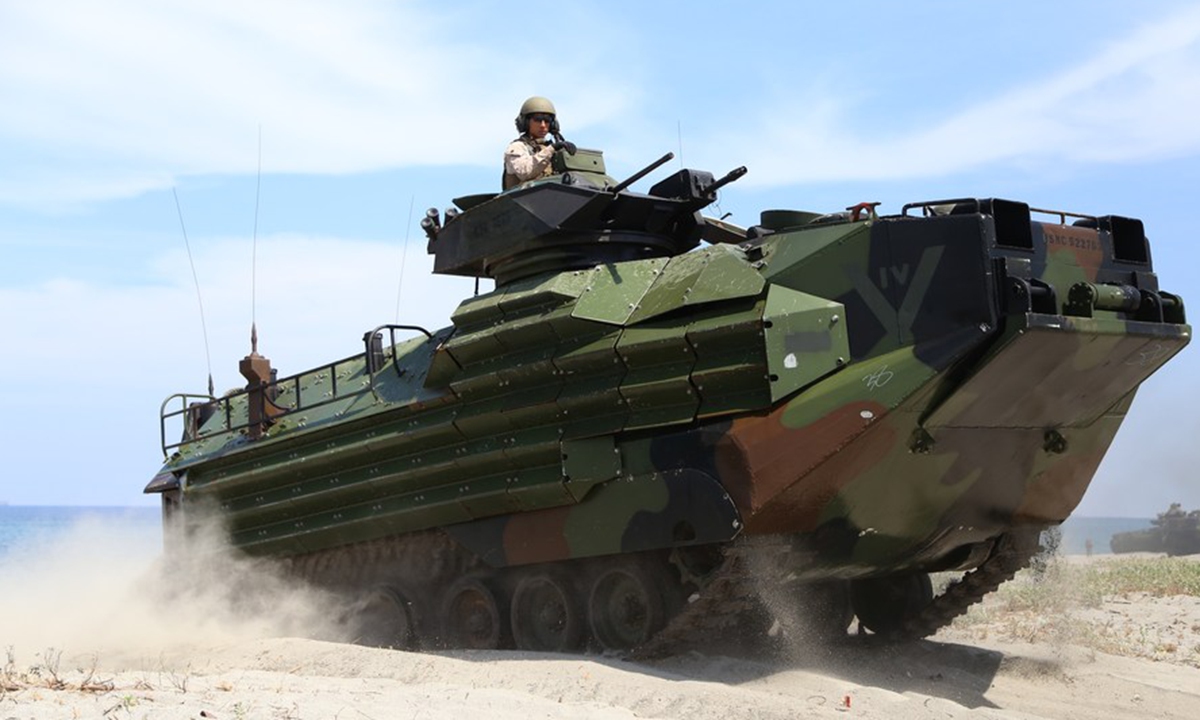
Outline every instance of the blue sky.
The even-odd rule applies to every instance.
[[[22,504],[136,504],[153,502],[139,493],[160,465],[158,403],[172,391],[203,391],[209,370],[197,296],[172,191],[179,195],[203,303],[217,392],[242,384],[235,362],[247,352],[251,317],[259,327],[260,349],[286,375],[357,351],[363,331],[387,321],[442,327],[471,282],[435,276],[409,208],[448,207],[455,196],[498,189],[502,148],[513,136],[512,118],[524,97],[537,93],[554,99],[568,139],[604,150],[611,175],[625,176],[669,150],[687,165],[720,173],[745,164],[750,174],[723,192],[719,209],[750,225],[762,209],[785,207],[829,212],[868,199],[895,213],[906,202],[952,196],[1007,197],[1039,207],[1144,218],[1162,285],[1199,304],[1200,252],[1193,228],[1200,173],[1200,4],[1179,2],[839,3],[571,2],[514,12],[512,3],[486,2],[22,2],[0,0],[0,447],[0,500]],[[1173,501],[1200,508],[1196,417],[1189,410],[1200,393],[1200,355],[1190,348],[1146,384],[1079,512],[1086,515],[1151,515]]]

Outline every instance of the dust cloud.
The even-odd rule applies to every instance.
[[[113,653],[147,655],[184,652],[193,647],[271,637],[296,636],[339,640],[333,598],[286,578],[273,564],[236,555],[220,540],[224,535],[217,523],[197,523],[200,528],[167,557],[159,542],[147,547],[145,530],[138,531],[117,519],[88,518],[51,538],[25,544],[0,558],[0,649],[16,648],[26,654],[52,648],[72,654],[92,653],[111,658]]]

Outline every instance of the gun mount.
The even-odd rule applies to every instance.
[[[718,190],[746,173],[744,166],[715,181],[709,172],[684,169],[658,182],[645,194],[628,192],[628,187],[675,156],[670,152],[621,183],[614,183],[603,172],[603,164],[593,165],[599,153],[582,149],[560,162],[561,173],[540,181],[530,182],[494,196],[472,196],[455,200],[456,205],[471,212],[447,218],[443,226],[433,221],[428,251],[435,256],[434,273],[494,278],[499,286],[542,272],[589,268],[598,264],[679,255],[699,245],[706,221],[698,212],[716,200]]]

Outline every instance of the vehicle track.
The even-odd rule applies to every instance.
[[[412,634],[403,647],[424,649],[448,647],[444,596],[458,578],[470,576],[487,584],[497,596],[498,605],[507,611],[513,589],[521,577],[544,571],[570,577],[577,607],[586,608],[590,582],[605,559],[560,562],[526,567],[492,569],[438,529],[364,542],[290,558],[287,563],[292,573],[310,583],[343,594],[350,600],[384,587],[394,590],[406,605]],[[764,592],[776,601],[796,591],[790,569],[798,561],[788,542],[755,537],[742,539],[723,548],[720,565],[703,577],[682,579],[667,562],[660,563],[660,592],[681,597],[692,594],[687,603],[671,603],[680,609],[667,614],[664,627],[629,651],[632,657],[643,659],[667,656],[696,643],[696,638],[737,637],[744,639],[765,636],[774,619]],[[950,585],[895,632],[879,638],[886,641],[919,639],[936,633],[1026,567],[1039,549],[1038,531],[1022,530],[999,535],[985,561]],[[597,647],[596,639],[589,637],[582,647]]]

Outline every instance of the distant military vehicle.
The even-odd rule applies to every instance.
[[[759,592],[791,603],[824,636],[844,633],[854,614],[869,632],[910,638],[931,634],[1028,564],[1042,529],[1060,523],[1077,506],[1143,380],[1189,343],[1183,301],[1159,287],[1141,220],[1045,211],[1000,198],[915,202],[886,217],[870,202],[829,214],[769,209],[746,230],[703,215],[721,187],[741,176],[680,169],[640,194],[629,187],[671,156],[620,183],[608,176],[599,151],[556,156],[557,175],[494,195],[462,197],[444,216],[432,210],[424,222],[437,273],[495,279],[496,290],[464,300],[442,330],[384,324],[365,333],[363,352],[281,379],[255,350],[241,363],[248,387],[225,397],[178,395],[163,403],[165,465],[145,490],[161,494],[168,524],[186,526],[194,507],[217,507],[234,546],[252,555],[278,557],[293,573],[343,594],[358,615],[361,640],[398,647],[640,648],[734,624],[748,628]],[[961,570],[964,578],[934,598],[928,573]]]
[[[1185,513],[1180,503],[1172,503],[1167,511],[1158,514],[1157,518],[1151,521],[1151,528],[1114,534],[1109,542],[1113,553],[1147,552],[1164,552],[1172,556],[1194,554],[1200,553],[1200,509]]]

